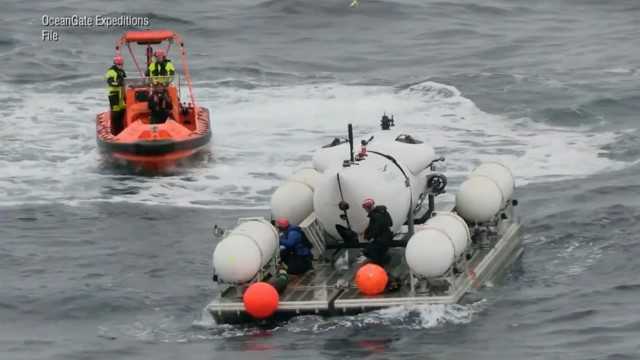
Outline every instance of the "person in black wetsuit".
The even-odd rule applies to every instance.
[[[373,199],[369,198],[364,200],[362,206],[367,211],[369,219],[369,223],[364,233],[364,238],[370,241],[363,251],[363,255],[371,262],[383,267],[391,261],[388,252],[392,244],[394,235],[391,229],[393,222],[391,217],[385,206],[381,205],[376,206]],[[401,283],[400,279],[392,274],[390,270],[386,268],[389,278],[385,290],[387,292],[392,292],[397,290],[401,287]]]
[[[151,119],[150,124],[157,124],[164,123],[171,112],[172,108],[173,109],[170,97],[167,93],[165,87],[161,85],[156,84],[153,86],[153,90],[148,100],[148,106],[150,111]]]
[[[375,201],[369,198],[364,200],[362,207],[367,211],[369,219],[369,223],[364,232],[364,238],[370,241],[364,249],[363,254],[372,262],[382,266],[389,262],[388,250],[393,239],[393,234],[390,228],[393,226],[393,221],[385,206],[381,205],[375,206]]]

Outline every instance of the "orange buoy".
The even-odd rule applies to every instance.
[[[263,282],[257,282],[248,287],[243,296],[243,301],[245,309],[252,317],[259,319],[263,319],[272,315],[277,309],[279,302],[279,295],[275,288],[270,284]]]
[[[376,295],[381,293],[384,291],[388,281],[388,276],[385,270],[381,266],[369,263],[363,266],[357,271],[355,281],[358,288],[364,295]]]

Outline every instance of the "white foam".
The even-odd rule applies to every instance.
[[[280,332],[318,334],[325,333],[344,328],[361,328],[383,326],[398,329],[428,329],[449,324],[465,324],[471,322],[486,306],[486,301],[482,300],[475,303],[466,305],[454,304],[446,305],[442,304],[411,306],[398,306],[350,316],[341,316],[325,317],[314,315],[305,315],[297,316],[268,330],[249,324],[236,325],[224,324],[216,324],[215,320],[203,310],[202,318],[193,322],[194,331],[180,336],[172,334],[170,342],[175,342],[179,339],[188,339],[185,341],[197,341],[207,339],[227,338],[251,336],[260,333],[276,333]],[[140,338],[144,338],[148,333],[139,330],[135,335]],[[152,332],[156,334],[160,332],[156,329]]]
[[[603,71],[607,73],[618,74],[629,74],[633,72],[633,69],[625,68],[617,67],[619,68],[608,68]]]
[[[327,143],[335,136],[345,136],[347,123],[353,123],[358,137],[377,131],[382,112],[395,113],[398,126],[435,146],[438,152],[447,158],[447,173],[451,176],[464,176],[481,161],[501,160],[513,170],[518,184],[586,176],[601,171],[620,168],[627,164],[599,156],[600,146],[615,141],[614,133],[594,133],[582,128],[565,128],[536,123],[528,119],[511,119],[483,112],[454,87],[431,82],[424,82],[400,90],[392,87],[331,84],[259,87],[252,90],[220,86],[214,88],[194,87],[201,104],[210,108],[213,132],[210,158],[177,175],[161,177],[139,177],[116,175],[101,170],[95,140],[95,114],[106,109],[106,99],[102,88],[71,94],[27,86],[15,88],[0,87],[0,98],[10,94],[22,100],[26,107],[8,108],[12,115],[2,117],[3,127],[0,167],[4,170],[0,182],[0,205],[47,202],[74,204],[96,201],[108,201],[216,208],[266,208],[271,192],[296,169],[305,166],[315,148]]]
[[[484,300],[476,303],[467,305],[455,304],[444,304],[422,305],[408,306],[387,308],[370,313],[365,313],[354,316],[350,320],[357,326],[378,324],[387,325],[392,327],[418,329],[425,329],[432,328],[446,324],[465,324],[471,322],[476,314],[484,308]]]
[[[373,326],[386,326],[391,328],[428,329],[449,324],[465,324],[471,322],[479,312],[485,308],[486,301],[482,300],[475,303],[466,305],[454,304],[437,304],[429,305],[397,306],[350,316],[323,317],[311,315],[295,317],[282,326],[280,330],[296,333],[310,333],[315,334],[329,332],[341,328],[361,328]]]
[[[557,252],[556,258],[548,262],[548,269],[554,269],[555,280],[563,280],[567,278],[572,278],[586,271],[600,259],[603,254],[602,246],[599,246],[582,238],[577,238],[568,243],[565,248]]]

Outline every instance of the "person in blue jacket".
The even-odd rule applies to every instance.
[[[303,233],[301,228],[294,225],[290,225],[288,219],[279,217],[276,221],[276,226],[280,233],[280,260],[286,265],[288,274],[298,275],[303,274],[312,268],[312,256],[309,242],[305,241]]]

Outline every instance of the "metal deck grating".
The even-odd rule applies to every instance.
[[[340,313],[366,310],[389,306],[434,303],[446,304],[458,302],[468,290],[495,276],[502,268],[510,265],[521,252],[522,239],[518,235],[521,226],[512,222],[504,227],[500,241],[488,249],[476,248],[471,259],[467,263],[470,269],[474,270],[473,280],[468,273],[456,274],[450,293],[430,294],[418,291],[412,295],[409,283],[409,269],[405,262],[403,248],[390,248],[391,263],[384,267],[404,284],[396,291],[375,296],[362,295],[353,282],[356,272],[360,266],[354,263],[360,253],[360,249],[349,249],[350,266],[348,270],[335,269],[333,263],[319,259],[314,261],[314,269],[301,276],[290,276],[290,281],[286,289],[280,296],[279,313],[284,314],[317,312],[324,313]],[[239,316],[243,313],[242,299],[236,290],[222,294],[207,307],[214,317]]]

